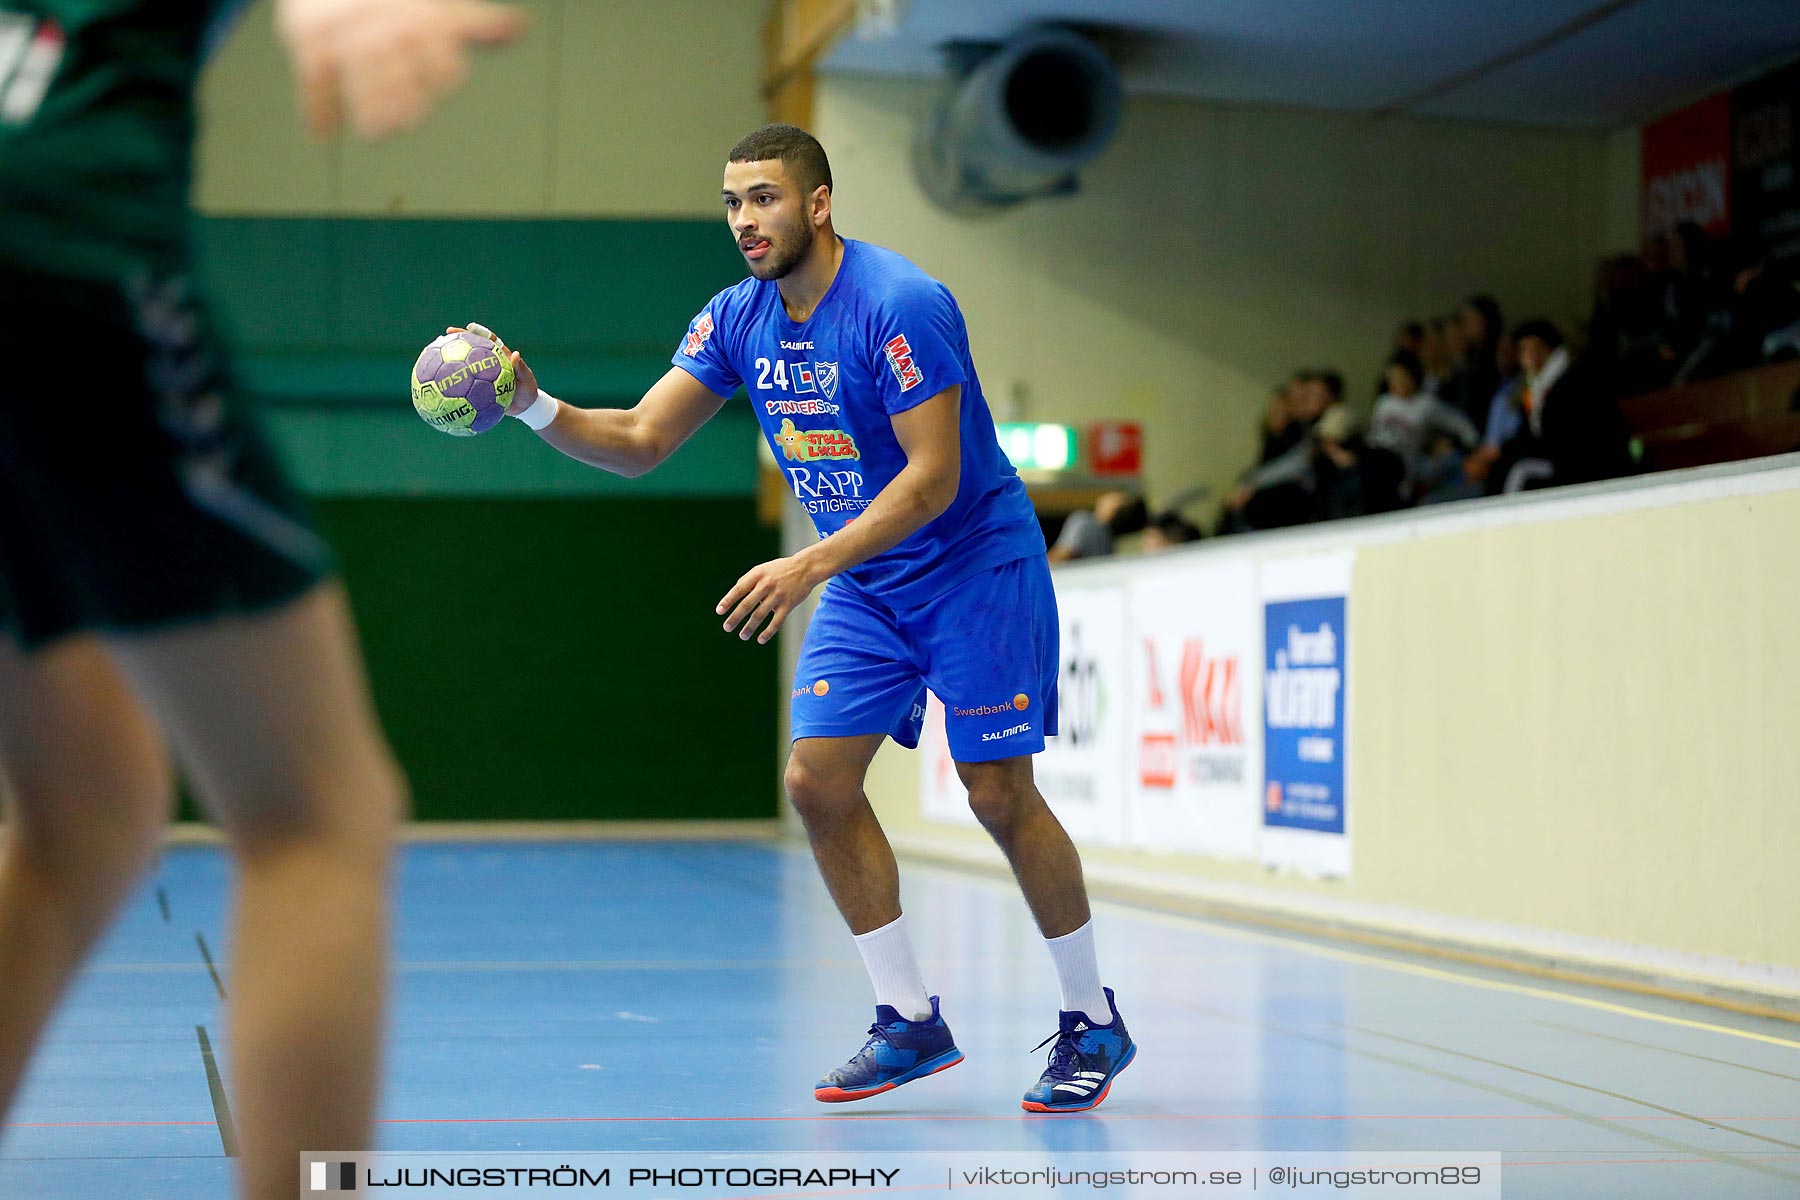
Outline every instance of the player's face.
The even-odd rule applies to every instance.
[[[810,214],[810,197],[795,184],[779,160],[728,163],[722,195],[729,225],[752,275],[761,280],[776,280],[788,274],[806,258],[818,233]]]

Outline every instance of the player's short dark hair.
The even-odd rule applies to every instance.
[[[1327,388],[1334,402],[1342,398],[1344,383],[1342,375],[1335,370],[1325,369],[1318,369],[1313,373],[1313,377]]]
[[[822,145],[807,131],[789,124],[769,124],[746,135],[731,149],[728,162],[746,162],[778,160],[806,193],[810,193],[823,184],[830,191],[833,183],[829,161]]]

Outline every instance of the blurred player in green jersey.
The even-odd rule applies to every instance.
[[[0,377],[0,781],[6,816],[0,854],[0,1114],[12,1100],[36,1042],[71,976],[154,857],[171,802],[171,755],[233,842],[240,871],[230,965],[234,1113],[242,1141],[242,1193],[257,1200],[294,1195],[301,1151],[369,1146],[383,1007],[389,846],[406,787],[375,721],[347,608],[326,548],[310,528],[239,396],[189,271],[188,205],[199,71],[239,5],[218,0],[0,0],[0,333],[15,353]],[[510,40],[521,28],[517,11],[485,0],[277,0],[277,18],[310,126],[376,137],[413,126],[462,79],[473,47]]]

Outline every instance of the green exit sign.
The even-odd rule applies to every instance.
[[[1065,471],[1076,466],[1078,451],[1077,431],[1072,426],[1052,423],[1002,422],[997,425],[1000,446],[1018,470]]]

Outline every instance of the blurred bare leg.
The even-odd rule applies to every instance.
[[[377,726],[344,596],[329,583],[273,613],[109,642],[122,667],[166,728],[197,790],[231,838],[241,873],[235,911],[229,988],[234,1112],[242,1146],[242,1193],[251,1200],[294,1196],[302,1151],[367,1149],[371,1142],[386,985],[387,900],[393,830],[406,805],[405,784]]]
[[[0,1004],[0,1117],[9,1109],[36,1042],[72,976],[153,858],[167,815],[171,794],[169,770],[156,732],[96,638],[73,636],[27,656],[9,642],[0,643],[0,786],[6,819],[0,853],[0,981],[4,981],[4,1002]]]

